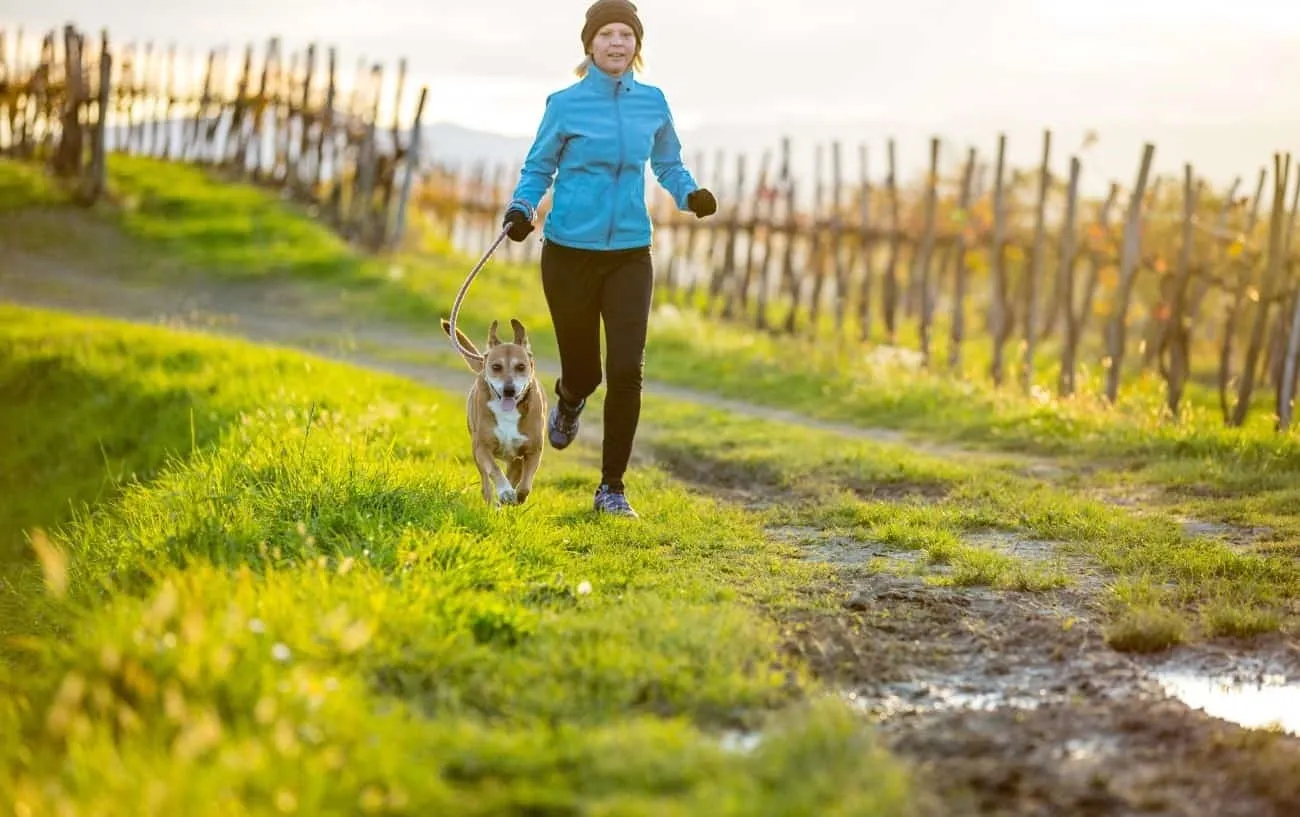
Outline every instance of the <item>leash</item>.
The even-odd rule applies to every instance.
[[[484,361],[484,356],[465,348],[460,344],[457,331],[457,318],[462,303],[473,281],[483,267],[507,236],[509,227],[503,229],[489,248],[470,272],[461,286],[453,304],[449,320],[449,332],[451,344],[454,351],[468,359],[480,362]]]

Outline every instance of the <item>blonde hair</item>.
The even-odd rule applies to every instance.
[[[592,54],[587,54],[581,63],[576,66],[574,70],[575,75],[579,78],[585,78],[593,61]],[[632,71],[639,73],[643,71],[644,67],[644,60],[642,56],[639,42],[638,42],[636,51],[629,66]]]

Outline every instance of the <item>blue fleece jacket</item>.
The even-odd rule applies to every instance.
[[[660,184],[668,191],[679,209],[686,210],[686,197],[699,186],[682,162],[681,147],[666,99],[659,88],[636,81],[631,71],[616,79],[590,63],[588,74],[573,84],[548,96],[540,125],[522,167],[520,180],[506,209],[520,209],[532,220],[540,201],[554,180],[553,202],[542,233],[552,242],[575,248],[605,250],[647,246],[651,243],[652,225],[646,202],[645,169],[647,160]]]

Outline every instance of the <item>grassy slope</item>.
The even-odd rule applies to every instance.
[[[459,397],[297,355],[105,321],[84,324],[46,312],[5,313],[22,328],[42,324],[44,349],[63,360],[81,356],[93,329],[99,366],[112,369],[120,388],[196,390],[240,413],[211,445],[55,531],[51,540],[68,558],[67,571],[50,570],[51,587],[68,593],[30,599],[46,630],[0,678],[0,733],[21,738],[0,744],[0,796],[44,815],[69,802],[94,813],[254,813],[275,808],[313,813],[381,812],[487,814],[654,813],[898,813],[906,782],[845,705],[820,696],[798,669],[781,666],[777,625],[755,609],[796,604],[822,572],[763,542],[751,520],[692,498],[653,472],[640,477],[643,525],[594,518],[589,509],[590,464],[553,456],[529,505],[496,513],[481,505],[465,443]],[[750,754],[731,752],[718,740],[723,728],[763,726],[765,740]],[[179,369],[150,361],[189,360]]]
[[[1276,436],[1260,413],[1246,430],[1226,430],[1204,407],[1206,398],[1178,425],[1160,420],[1160,385],[1148,379],[1130,382],[1121,405],[1113,410],[1087,398],[1066,402],[1022,398],[1012,389],[1001,392],[940,377],[869,367],[837,347],[800,344],[721,325],[667,308],[654,317],[648,376],[851,422],[912,428],[931,434],[1106,463],[1088,481],[1117,489],[1144,480],[1171,488],[1181,497],[1179,511],[1241,524],[1265,524],[1273,530],[1273,546],[1287,554],[1300,539],[1300,436]],[[218,183],[198,169],[115,156],[112,181],[126,208],[104,211],[137,241],[145,268],[172,270],[176,256],[228,278],[286,275],[328,280],[328,291],[348,299],[348,309],[394,316],[426,327],[447,308],[468,264],[438,249],[424,258],[365,259],[276,199],[242,186]],[[1196,619],[1210,618],[1204,632],[1250,631],[1278,626],[1278,598],[1290,585],[1292,573],[1268,568],[1257,581],[1253,566],[1223,579],[1213,569],[1225,550],[1220,545],[1182,560],[1182,538],[1166,515],[1153,534],[1125,517],[1099,528],[1067,520],[1113,518],[1113,510],[1058,489],[1045,507],[1065,515],[1068,539],[1088,542],[1108,565],[1122,568],[1120,613],[1142,622],[1133,641],[1144,644],[1148,630],[1163,634],[1155,642],[1186,633],[1186,621],[1144,616],[1144,610],[1201,610]],[[542,354],[553,353],[553,341],[534,270],[495,262],[478,279],[464,310],[467,325],[518,315],[529,324],[534,344]],[[227,247],[227,223],[275,225],[251,234],[239,258]],[[791,469],[791,461],[769,457],[768,468]],[[1115,542],[1140,540],[1144,547],[1116,549]],[[1154,589],[1173,572],[1175,585]],[[1083,391],[1096,391],[1095,372]],[[995,581],[1008,581],[1007,574],[994,569]],[[172,224],[183,213],[187,225]]]
[[[122,483],[148,478],[172,456],[188,455],[193,447],[207,445],[251,397],[271,394],[279,376],[274,368],[251,371],[218,354],[219,343],[198,341],[183,349],[160,347],[148,332],[121,327],[109,333],[101,323],[34,313],[0,304],[0,392],[6,397],[0,405],[0,564],[14,561],[27,547],[23,531],[33,526],[59,524],[85,505],[114,497]],[[222,380],[237,376],[243,379],[238,396],[216,387]]]

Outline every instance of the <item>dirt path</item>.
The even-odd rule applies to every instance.
[[[1300,813],[1300,739],[1263,737],[1195,710],[1169,695],[1167,681],[1180,673],[1203,680],[1216,656],[1203,648],[1174,651],[1157,663],[1117,654],[1101,638],[1099,590],[1105,577],[1086,574],[1087,565],[1074,566],[1084,579],[1068,590],[1028,593],[930,586],[914,553],[891,551],[878,543],[839,539],[820,529],[775,528],[769,535],[798,543],[808,556],[836,566],[843,610],[788,623],[787,647],[877,723],[894,751],[918,764],[925,784],[941,800],[944,815],[1183,815],[1199,817],[1264,817]],[[469,375],[437,336],[352,319],[339,304],[322,304],[300,286],[256,284],[200,284],[186,277],[160,287],[89,273],[43,257],[10,253],[0,260],[0,299],[143,322],[186,326],[299,348],[458,392],[467,387]],[[905,443],[934,452],[972,457],[972,452],[908,439],[898,432],[834,424],[659,383],[646,384],[649,393],[853,438]],[[1266,642],[1253,672],[1294,676],[1300,660],[1280,642]],[[985,544],[1046,556],[1052,545],[1008,540]],[[1053,463],[1025,458],[1023,469],[1050,477]],[[1228,652],[1225,664],[1241,669],[1241,653]],[[554,377],[554,363],[542,360],[543,376]],[[584,456],[592,456],[593,432],[587,432]],[[725,494],[705,481],[700,490]],[[654,458],[650,445],[639,456]]]

